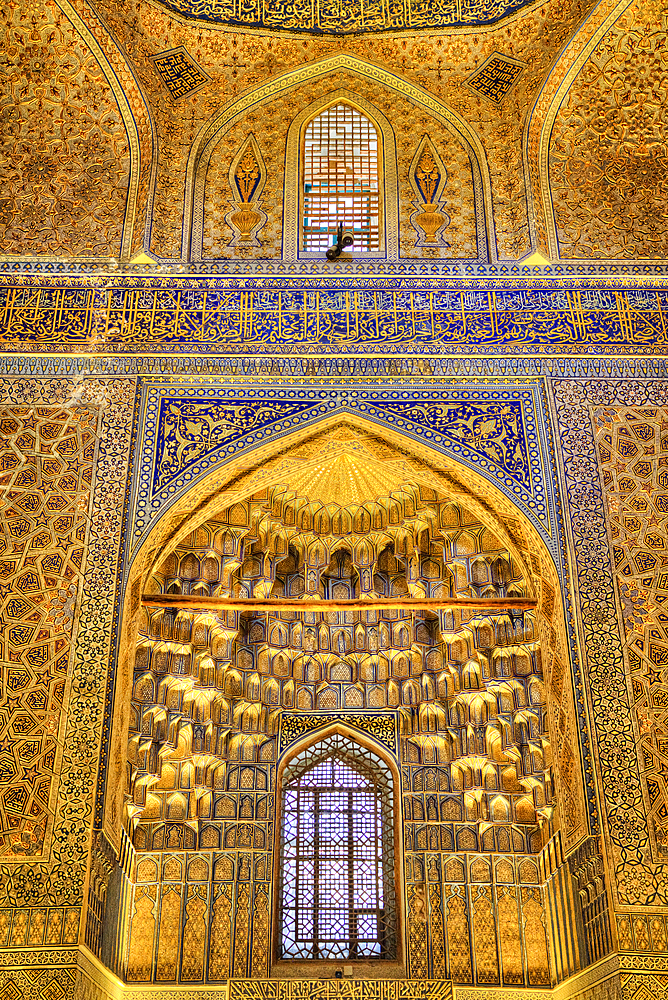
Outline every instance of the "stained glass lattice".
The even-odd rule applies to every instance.
[[[283,787],[280,957],[286,959],[387,959],[395,956],[391,778],[384,765],[368,751],[353,752],[353,748],[335,737],[296,759],[286,774]]]
[[[335,241],[339,222],[354,235],[353,252],[373,253],[380,250],[379,138],[374,124],[352,106],[338,104],[321,112],[307,126],[304,140],[303,207],[303,250],[307,252],[325,252]]]

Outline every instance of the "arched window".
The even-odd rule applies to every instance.
[[[381,248],[381,206],[379,164],[380,140],[374,124],[357,109],[343,102],[323,110],[308,123],[304,135],[302,209],[302,252],[324,253],[336,240],[337,227],[340,223],[354,234],[353,253],[378,253]]]
[[[377,756],[337,734],[298,755],[286,768],[283,779],[281,857],[279,959],[392,959],[396,957],[394,842],[391,772]]]

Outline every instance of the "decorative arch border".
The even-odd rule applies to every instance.
[[[300,178],[302,169],[301,142],[305,127],[312,118],[325,109],[339,103],[347,103],[357,107],[376,126],[381,138],[381,152],[379,156],[379,171],[382,191],[381,212],[383,238],[380,251],[376,254],[365,255],[364,260],[378,257],[397,262],[399,253],[399,211],[396,142],[390,122],[375,106],[348,90],[341,88],[328,94],[309,105],[294,118],[289,128],[286,142],[283,217],[283,256],[285,260],[296,261],[300,255],[299,248],[301,183]]]
[[[329,75],[346,71],[380,84],[402,96],[438,119],[455,132],[467,150],[472,168],[476,212],[479,259],[497,262],[490,175],[483,145],[478,135],[465,120],[425,90],[382,68],[353,56],[343,53],[285,72],[228,104],[202,126],[191,147],[186,168],[182,238],[182,261],[201,260],[205,179],[209,159],[221,133],[239,120],[250,108],[264,104],[304,83]]]
[[[103,42],[99,41],[84,18],[84,4],[79,0],[56,0],[57,4],[85,41],[99,64],[116,101],[127,135],[130,161],[128,190],[126,200],[119,255],[121,259],[128,259],[138,247],[134,235],[140,207],[139,198],[141,189],[142,151],[143,139],[136,118],[137,108],[145,113],[141,127],[150,131],[150,143],[149,168],[151,172],[146,199],[146,218],[144,244],[149,235],[150,219],[157,165],[156,153],[157,143],[154,123],[151,116],[148,103],[124,54],[106,27]],[[134,100],[135,111],[131,104],[129,93]],[[91,3],[90,8],[97,14]],[[77,10],[74,4],[82,10]]]
[[[549,154],[553,128],[558,112],[572,85],[594,50],[607,32],[636,0],[601,0],[559,54],[551,71],[538,94],[527,120],[524,154],[528,179],[527,192],[529,203],[529,214],[533,247],[547,251],[547,256],[552,260],[560,259],[560,251],[549,174]]]

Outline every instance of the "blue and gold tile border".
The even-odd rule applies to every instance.
[[[74,277],[49,280],[34,274],[0,284],[0,351],[112,353],[198,352],[244,355],[410,355],[428,358],[442,354],[483,353],[508,355],[661,354],[668,352],[668,288],[662,279],[595,280],[583,278],[486,280],[349,276],[344,278],[172,277]]]
[[[379,431],[385,426],[429,446],[482,474],[514,501],[528,515],[556,556],[553,475],[549,468],[549,433],[540,384],[467,385],[424,385],[396,384],[394,389],[351,388],[347,383],[333,383],[323,388],[298,388],[278,383],[242,386],[201,381],[175,383],[146,381],[143,387],[139,439],[141,443],[141,468],[137,471],[132,518],[132,550],[142,541],[165,509],[205,476],[237,455],[335,415],[354,414],[365,419]]]

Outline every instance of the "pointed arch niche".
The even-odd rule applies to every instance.
[[[388,259],[393,259],[399,197],[412,201],[413,190],[403,170],[398,178],[393,130],[375,105],[366,104],[355,91],[356,84],[382,87],[391,98],[409,102],[421,114],[433,120],[422,124],[437,137],[442,128],[443,137],[436,142],[443,157],[449,149],[449,159],[458,169],[448,167],[451,183],[459,171],[462,180],[449,191],[453,257],[495,261],[497,256],[489,169],[480,137],[462,117],[427,91],[385,69],[343,52],[279,74],[267,83],[236,98],[211,116],[198,133],[189,152],[186,174],[181,257],[185,261],[220,255],[221,239],[211,232],[211,207],[217,214],[216,202],[227,199],[227,166],[248,128],[245,122],[247,113],[275,113],[274,101],[299,95],[299,100],[308,101],[310,94],[300,89],[331,78],[332,86],[342,79],[349,83],[348,89],[331,92],[293,118],[284,176],[282,160],[270,166],[266,136],[257,139],[268,164],[264,206],[270,219],[262,234],[265,256],[296,259],[298,247],[299,197],[300,130],[307,119],[340,97],[361,110],[380,130],[385,149],[386,163],[384,178],[387,231],[393,242],[386,247]],[[406,217],[402,224],[410,236],[414,255],[415,231]],[[454,219],[462,214],[459,239],[453,241]],[[278,218],[285,190],[284,219]],[[452,209],[465,199],[466,211]],[[372,101],[377,101],[377,92],[368,91]],[[389,173],[395,169],[394,181]]]
[[[121,914],[116,941],[108,946],[118,972],[130,982],[161,982],[157,969],[176,968],[171,981],[202,969],[200,982],[269,977],[280,902],[281,783],[301,751],[335,733],[352,758],[355,744],[381,755],[402,804],[393,808],[395,859],[402,858],[396,898],[396,958],[350,957],[361,978],[451,979],[459,984],[551,986],[584,965],[607,916],[603,883],[590,899],[574,893],[568,859],[588,834],[569,656],[558,575],[547,547],[529,520],[492,481],[394,430],[345,411],[257,448],[216,468],[164,511],[135,558],[127,582],[112,747],[117,770],[108,775],[105,830],[123,858],[114,886],[113,911]],[[394,610],[241,612],[142,605],[142,593],[213,597],[358,598],[490,596],[536,598],[536,608],[522,613]],[[289,975],[313,977],[308,959],[291,956]]]
[[[275,910],[273,960],[284,965],[295,959],[339,958],[402,963],[401,893],[403,883],[400,826],[395,819],[401,815],[400,776],[396,759],[369,735],[337,722],[298,740],[281,756],[277,771],[277,819],[275,829]],[[304,924],[309,925],[305,940],[298,940]],[[315,871],[310,866],[314,850],[318,852]],[[344,923],[338,923],[337,910],[344,914]]]

